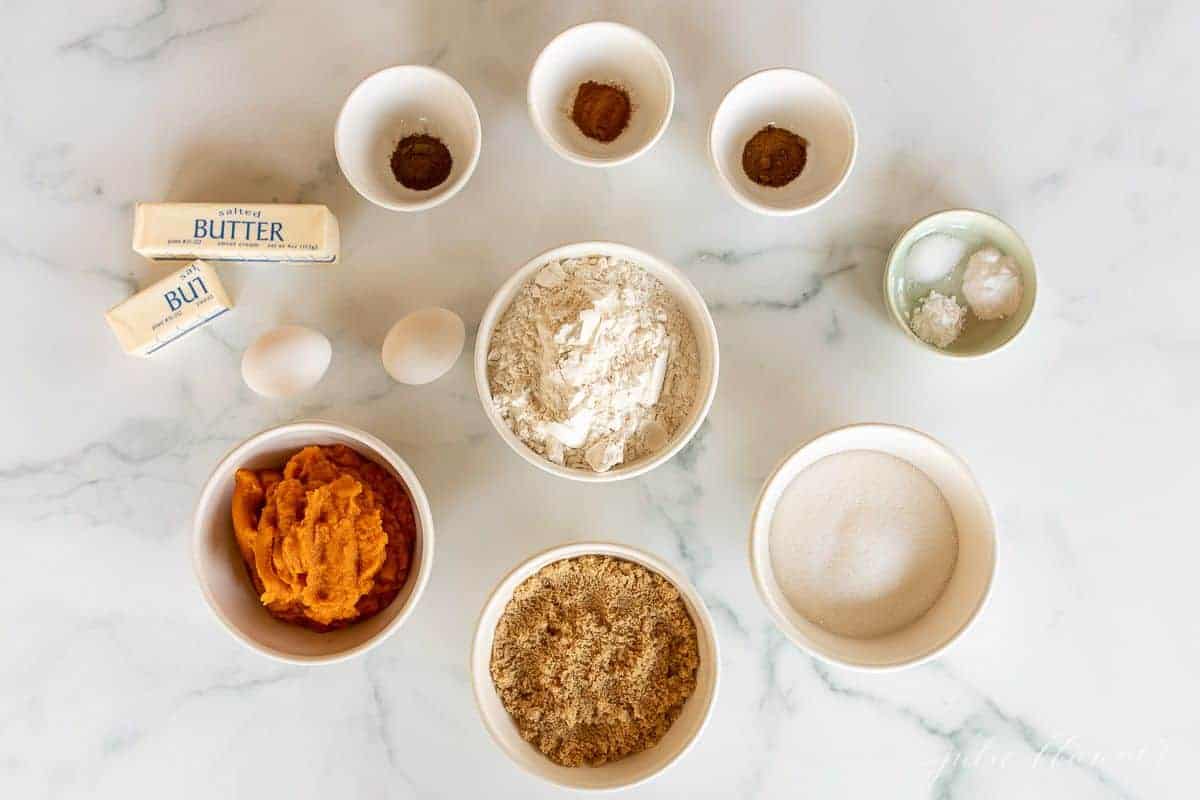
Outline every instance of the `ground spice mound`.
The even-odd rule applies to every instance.
[[[571,116],[576,125],[583,134],[592,139],[607,143],[617,138],[627,126],[631,113],[631,105],[628,93],[620,87],[588,81],[579,86],[574,102]]]
[[[237,470],[231,509],[234,534],[248,572],[263,605],[275,617],[320,631],[332,630],[376,614],[394,600],[407,578],[416,531],[415,516],[406,490],[392,474],[343,445],[306,447],[290,458],[282,469]]]
[[[518,586],[496,627],[491,659],[491,674],[502,701],[523,737],[554,762],[563,766],[602,765],[652,747],[662,739],[695,688],[700,658],[696,628],[677,589],[667,579],[635,563],[605,556],[583,556],[549,564]]]
[[[407,188],[414,190],[428,190],[434,188],[444,182],[450,174],[453,161],[449,150],[440,139],[426,134],[418,134],[405,137],[398,143],[390,159],[390,165],[395,179]]]
[[[749,139],[743,149],[742,166],[747,176],[757,184],[770,187],[781,187],[795,179],[804,169],[807,159],[807,140],[788,130],[768,125]]]

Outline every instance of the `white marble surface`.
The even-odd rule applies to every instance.
[[[836,3],[708,3],[106,1],[49,4],[16,0],[0,6],[0,257],[5,281],[0,518],[4,549],[0,662],[0,797],[84,797],[549,797],[559,792],[517,771],[485,736],[468,693],[467,648],[476,615],[495,580],[531,552],[567,540],[596,535],[642,546],[685,569],[714,611],[723,645],[723,686],[710,727],[693,751],[666,775],[630,794],[642,797],[1196,797],[1200,735],[1195,684],[1200,658],[1195,587],[1200,272],[1195,263],[1198,13],[1194,2]],[[722,381],[709,422],[686,454],[646,478],[607,487],[567,485],[529,467],[504,447],[481,413],[465,355],[447,378],[422,389],[393,385],[377,361],[382,334],[401,313],[433,303],[453,307],[472,325],[502,278],[537,251],[587,237],[621,239],[681,265],[709,300],[722,340]],[[1000,571],[992,602],[969,636],[936,663],[892,676],[864,676],[816,664],[780,637],[753,591],[745,557],[748,515],[760,482],[782,454],[821,430],[862,419],[907,423],[941,438],[973,464],[1002,522]],[[285,668],[246,651],[218,627],[201,601],[188,563],[188,514],[206,474],[228,446],[268,425],[313,414],[361,426],[386,438],[421,474],[439,522],[436,571],[418,611],[397,636],[364,658],[322,669]],[[122,355],[101,313],[162,271],[129,251],[132,203],[158,199],[322,202],[342,220],[344,263],[331,269],[222,265],[238,310],[148,362]],[[885,318],[879,284],[884,253],[910,220],[955,204],[994,210],[1025,235],[1040,266],[1040,304],[1031,327],[1009,351],[966,364],[918,350]],[[816,71],[847,95],[861,128],[859,164],[842,194],[817,212],[795,220],[754,217],[723,193],[704,155],[708,118],[726,88],[750,70],[779,63]],[[391,214],[362,201],[338,174],[331,126],[344,95],[366,73],[402,62],[433,63],[455,75],[476,98],[485,128],[482,158],[472,182],[450,204],[420,215]],[[566,164],[537,139],[524,111],[524,77],[541,46],[565,26],[595,17],[628,21],[657,40],[675,68],[678,101],[669,132],[646,157],[608,172]],[[279,321],[315,325],[334,340],[333,368],[319,388],[293,403],[252,397],[237,374],[241,348]]]

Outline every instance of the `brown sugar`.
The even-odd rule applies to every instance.
[[[601,765],[653,747],[666,733],[695,689],[700,658],[696,628],[677,589],[660,575],[632,562],[606,556],[583,556],[549,564],[517,587],[496,628],[489,670],[502,701],[523,736],[552,761],[563,766]]]
[[[571,117],[578,128],[587,137],[605,143],[613,141],[621,134],[628,124],[631,114],[631,105],[628,93],[620,87],[588,81],[579,86],[573,105]]]
[[[405,137],[397,144],[390,160],[391,169],[396,180],[407,188],[414,190],[428,190],[436,187],[445,181],[451,172],[453,161],[449,150],[441,140],[428,134],[418,134]]]
[[[747,141],[742,153],[742,166],[747,176],[757,184],[770,187],[780,187],[789,183],[802,173],[807,161],[807,140],[788,130],[768,124]]]

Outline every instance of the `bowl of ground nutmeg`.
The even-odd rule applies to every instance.
[[[335,152],[341,170],[353,187],[365,198],[386,209],[418,212],[444,203],[464,187],[475,169],[481,149],[481,125],[477,110],[468,92],[447,73],[422,65],[401,65],[382,70],[363,80],[348,96],[335,125]]]
[[[627,162],[648,150],[663,134],[671,117],[674,100],[674,80],[668,61],[654,42],[638,30],[614,22],[592,22],[570,28],[553,39],[541,52],[530,73],[527,92],[529,114],[536,130],[556,153],[575,163],[595,167],[610,167]]]
[[[777,68],[755,72],[731,88],[714,114],[709,131],[710,156],[721,183],[740,204],[756,212],[769,215],[792,215],[815,209],[836,194],[848,178],[856,158],[857,140],[855,121],[846,101],[830,85],[810,74],[793,69]]]
[[[520,768],[551,783],[577,790],[611,790],[630,787],[656,776],[683,756],[700,734],[709,719],[718,685],[718,647],[711,617],[694,588],[679,574],[654,556],[618,544],[589,542],[560,546],[530,558],[503,579],[483,609],[474,640],[471,662],[475,698],[484,724],[494,741]]]

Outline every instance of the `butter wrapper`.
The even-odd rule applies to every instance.
[[[140,203],[136,206],[132,249],[147,258],[161,260],[251,261],[305,263],[335,263],[338,258],[340,243],[339,227],[335,216],[324,205],[270,204]]]
[[[213,267],[198,259],[174,274],[153,284],[106,312],[106,320],[116,335],[126,353],[146,357],[224,313],[233,307]]]

